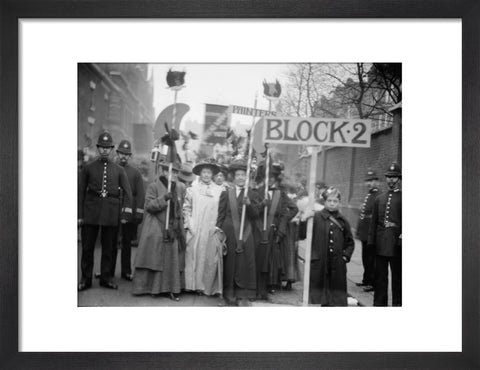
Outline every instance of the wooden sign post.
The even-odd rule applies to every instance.
[[[260,123],[263,129],[263,143],[303,145],[311,146],[310,176],[308,189],[309,199],[309,209],[313,210],[315,201],[315,187],[317,167],[317,158],[319,152],[323,145],[332,146],[357,147],[370,147],[371,133],[371,121],[367,120],[348,118],[324,118],[312,117],[308,118],[296,117],[264,117]],[[313,217],[309,217],[307,224],[307,232],[305,256],[304,281],[303,290],[303,306],[308,306],[310,285],[310,272],[311,250],[313,230]]]
[[[312,242],[313,228],[313,216],[307,220],[307,236],[306,241],[305,260],[304,273],[303,296],[303,306],[308,306],[309,297],[310,275],[311,246]],[[315,188],[317,164],[317,160],[319,149],[320,148],[319,147],[311,147],[310,176],[308,189],[309,203],[309,209],[313,210],[315,201]]]

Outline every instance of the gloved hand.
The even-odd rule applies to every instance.
[[[164,200],[167,201],[173,199],[173,196],[171,192],[169,192],[164,195]]]
[[[140,224],[142,222],[143,218],[143,214],[139,213],[135,213],[134,217],[134,221],[136,224]]]
[[[261,203],[261,206],[270,208],[271,204],[271,200],[269,199],[263,199]]]
[[[243,204],[247,205],[247,206],[251,204],[249,197],[247,196],[248,197],[244,197],[242,203],[243,201]]]
[[[281,232],[278,229],[275,234],[275,243],[280,243],[283,239],[285,235]]]

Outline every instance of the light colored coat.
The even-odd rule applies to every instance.
[[[185,287],[187,290],[200,291],[207,295],[222,294],[222,250],[215,236],[215,228],[217,219],[219,199],[222,191],[221,187],[212,182],[208,185],[199,181],[194,183],[187,189],[183,209],[185,225],[187,229],[186,236],[187,247],[185,253]]]

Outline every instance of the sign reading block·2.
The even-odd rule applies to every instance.
[[[269,143],[302,145],[315,146],[321,145],[332,146],[357,147],[370,147],[371,131],[371,121],[359,119],[327,118],[275,117],[263,117],[263,132],[264,142]]]

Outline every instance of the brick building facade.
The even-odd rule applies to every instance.
[[[132,143],[133,149],[136,154],[148,154],[152,146],[152,129],[154,121],[153,94],[153,79],[148,77],[148,64],[93,63],[78,63],[78,149],[92,155],[96,153],[95,145],[98,135],[105,130],[110,131],[117,146],[122,139],[129,139]]]
[[[342,212],[349,220],[354,228],[360,211],[361,204],[367,191],[364,182],[364,176],[368,168],[374,169],[379,176],[381,191],[386,188],[384,174],[389,164],[395,161],[401,165],[402,148],[401,121],[401,103],[392,108],[393,118],[382,127],[377,127],[372,135],[370,148],[330,147],[323,148],[318,154],[317,165],[317,176],[316,181],[321,181],[329,185],[339,188],[342,194]],[[276,149],[277,153],[276,157],[285,163],[286,175],[297,180],[301,176],[309,180],[310,164],[310,156],[300,158],[299,154],[301,150],[300,146],[279,145]]]

